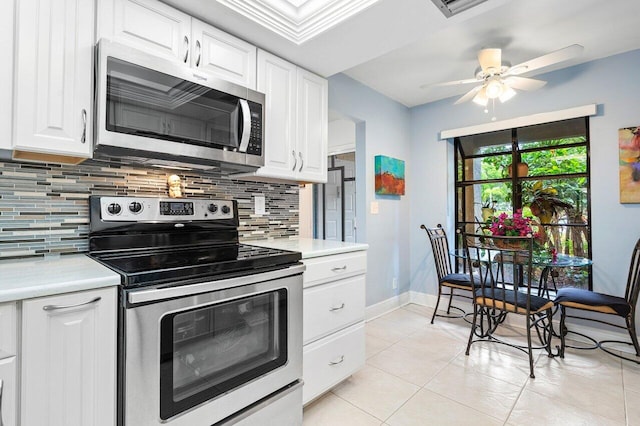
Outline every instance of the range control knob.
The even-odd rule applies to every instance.
[[[218,208],[219,207],[215,204],[209,204],[208,209],[211,213],[213,213],[217,212]],[[224,212],[224,208],[223,206],[223,210]]]
[[[229,206],[225,205],[223,205],[221,209],[223,214],[227,214],[231,211],[230,210]]]
[[[129,210],[134,213],[138,213],[142,211],[142,204],[138,202],[134,201],[129,204]]]
[[[107,209],[108,213],[112,215],[116,215],[120,213],[121,211],[121,207],[119,204],[115,203],[112,203],[108,205]]]

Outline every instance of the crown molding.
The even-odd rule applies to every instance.
[[[313,38],[334,26],[369,7],[380,0],[216,0],[221,4],[248,18],[292,42],[299,45]]]

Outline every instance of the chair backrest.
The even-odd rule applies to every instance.
[[[640,239],[638,239],[633,250],[630,265],[628,279],[625,294],[625,298],[634,311],[637,302],[640,290]]]
[[[525,306],[528,312],[530,308],[531,285],[533,274],[533,261],[532,257],[533,245],[533,237],[512,237],[490,236],[482,234],[464,233],[463,237],[465,256],[474,291],[474,298],[483,295],[487,299],[483,304],[502,310],[506,305]],[[513,297],[507,295],[504,289],[515,290]]]
[[[431,243],[438,279],[441,280],[445,276],[452,273],[448,242],[446,233],[441,224],[438,224],[436,228],[428,228],[421,224],[421,228],[426,230]]]

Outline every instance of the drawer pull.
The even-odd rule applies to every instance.
[[[337,307],[333,307],[328,310],[331,312],[332,312],[340,310],[344,308],[345,306],[345,305],[343,302],[341,305]]]
[[[330,361],[328,365],[330,366],[337,365],[343,362],[344,360],[344,355],[341,355],[338,361]]]
[[[43,310],[48,311],[63,309],[78,307],[95,303],[101,300],[100,296],[97,297],[89,301],[77,304],[69,305],[49,305],[43,306]]]
[[[347,265],[342,266],[344,267],[335,267],[331,269],[333,272],[344,271],[347,269]]]

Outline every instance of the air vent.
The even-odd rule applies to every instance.
[[[440,10],[444,15],[448,18],[459,13],[471,8],[477,5],[486,1],[487,0],[431,0]]]

